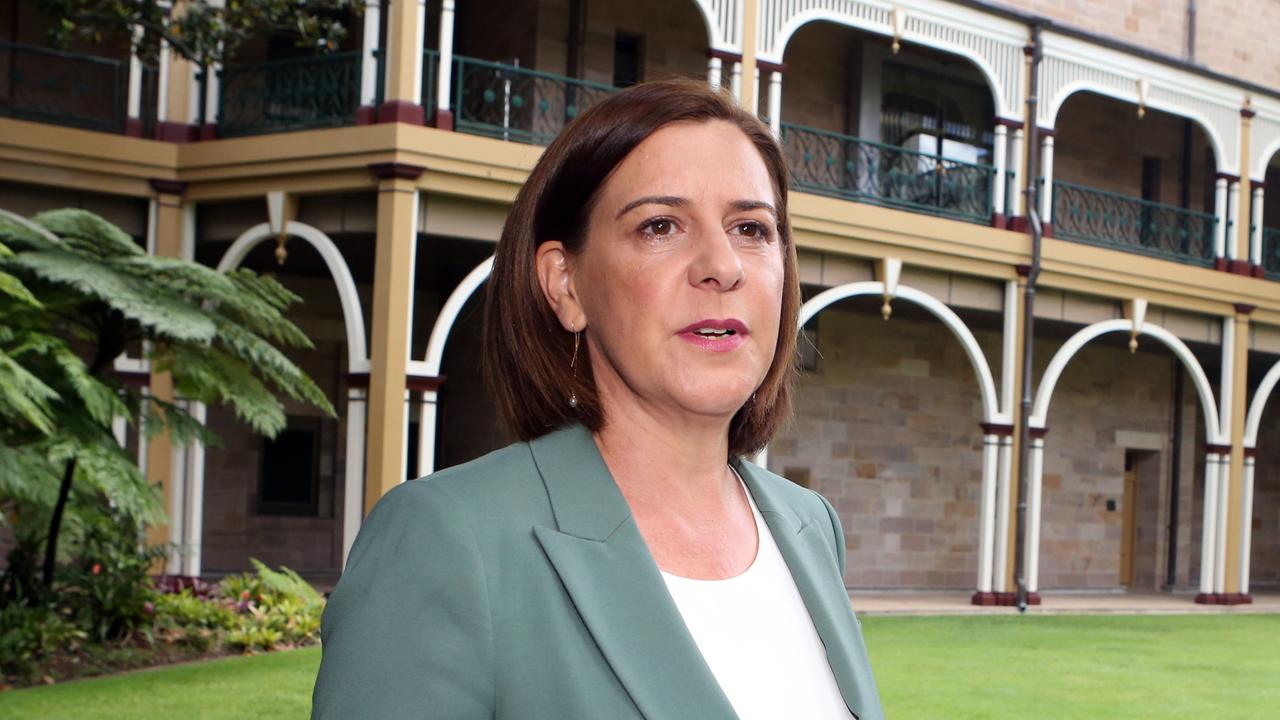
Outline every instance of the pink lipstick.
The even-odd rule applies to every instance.
[[[741,346],[745,341],[748,331],[745,323],[736,319],[705,319],[692,323],[675,333],[685,341],[712,352],[728,352]]]

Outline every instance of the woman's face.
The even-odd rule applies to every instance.
[[[773,359],[778,337],[784,276],[784,252],[775,212],[776,200],[763,159],[747,136],[727,121],[674,124],[657,131],[635,148],[606,180],[590,218],[584,248],[567,261],[573,291],[585,322],[596,384],[605,402],[637,402],[659,411],[731,418],[762,382]]]

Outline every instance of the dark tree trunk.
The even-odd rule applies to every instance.
[[[44,561],[42,571],[42,581],[46,588],[51,588],[53,581],[56,564],[58,538],[63,515],[68,501],[71,487],[75,472],[77,461],[73,458],[67,462],[61,482],[57,501],[51,517]]]

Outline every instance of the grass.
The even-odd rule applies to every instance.
[[[1217,719],[1274,717],[1280,695],[1280,615],[1207,616],[1072,616],[872,617],[864,620],[864,629],[888,718],[895,720],[1077,719],[1082,718],[1212,718]],[[9,720],[76,718],[180,718],[184,720],[232,718],[307,718],[310,692],[320,657],[318,648],[170,667],[0,694],[0,716]]]

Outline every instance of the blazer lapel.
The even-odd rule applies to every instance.
[[[857,665],[861,656],[859,639],[861,634],[839,574],[838,564],[828,543],[832,538],[823,538],[827,527],[824,517],[803,517],[761,479],[759,468],[746,462],[736,462],[735,466],[747,485],[787,565],[826,651],[828,661],[847,706],[858,716],[863,716],[862,694],[856,680],[864,673]]]
[[[531,441],[530,450],[546,487],[557,527],[533,527],[534,533],[605,659],[643,715],[649,718],[695,717],[713,720],[737,717],[692,639],[624,500],[586,428],[574,426]]]

